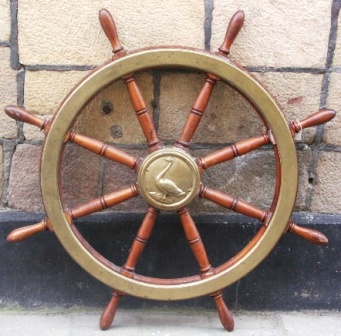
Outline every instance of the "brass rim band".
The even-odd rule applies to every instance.
[[[297,160],[295,148],[287,123],[275,102],[263,87],[247,73],[243,71],[229,61],[207,52],[183,48],[156,48],[136,52],[106,64],[92,73],[77,87],[66,98],[56,115],[46,138],[42,154],[41,169],[41,188],[46,211],[56,234],[65,249],[77,263],[97,279],[110,286],[128,294],[149,299],[166,300],[175,300],[192,298],[212,293],[237,281],[258,265],[269,253],[282,235],[286,228],[293,208],[296,196],[298,179]],[[232,266],[209,278],[194,282],[168,285],[163,285],[143,282],[128,278],[120,274],[94,256],[90,252],[77,238],[71,228],[65,216],[60,194],[59,183],[61,154],[66,133],[82,108],[98,91],[106,86],[111,82],[133,72],[156,67],[184,67],[214,74],[232,85],[254,103],[261,113],[275,136],[277,143],[281,166],[281,186],[276,208],[265,232],[251,249]]]

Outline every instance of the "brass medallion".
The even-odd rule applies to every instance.
[[[179,209],[187,205],[197,196],[200,182],[200,174],[197,165],[192,157],[181,149],[173,148],[165,148],[152,153],[146,157],[141,166],[138,176],[138,184],[141,195],[153,206],[159,209],[166,210],[172,210]]]

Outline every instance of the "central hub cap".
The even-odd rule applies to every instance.
[[[189,204],[198,194],[200,182],[200,173],[197,165],[192,157],[181,149],[171,148],[165,148],[152,153],[147,156],[142,163],[138,175],[138,182],[140,193],[151,205],[157,208],[165,210],[174,210],[179,209]]]

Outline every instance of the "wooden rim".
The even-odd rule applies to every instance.
[[[135,52],[113,61],[96,70],[68,95],[56,115],[46,138],[42,154],[41,169],[41,188],[46,211],[56,234],[61,243],[74,260],[94,277],[106,284],[128,294],[150,299],[165,300],[187,299],[212,293],[229,285],[240,279],[253,269],[268,255],[287,227],[296,197],[298,178],[296,151],[288,125],[276,103],[263,87],[247,73],[240,69],[231,62],[213,54],[188,48],[156,48]],[[187,282],[182,278],[171,281],[140,276],[136,279],[132,279],[121,274],[117,271],[118,267],[112,267],[111,263],[98,256],[87,244],[82,242],[78,233],[70,226],[62,205],[59,186],[61,154],[65,137],[79,112],[90,99],[100,90],[113,81],[133,72],[159,67],[182,67],[198,70],[218,76],[224,81],[230,84],[249,99],[257,108],[271,129],[277,142],[278,156],[281,167],[280,189],[278,195],[278,201],[267,227],[262,230],[250,243],[248,250],[232,265],[226,263],[218,268],[219,272],[211,277],[197,281],[199,276],[191,277]]]

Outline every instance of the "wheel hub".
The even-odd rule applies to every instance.
[[[147,156],[142,163],[138,175],[138,184],[140,193],[147,201],[151,205],[159,209],[166,210],[174,210],[182,208],[189,204],[198,194],[200,182],[200,175],[198,167],[193,158],[183,150],[174,148],[163,148]]]

